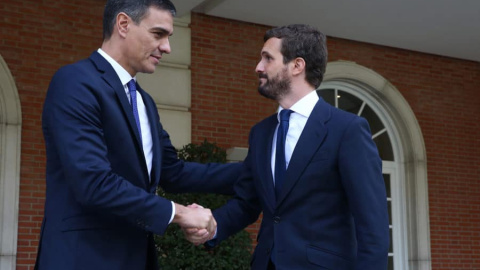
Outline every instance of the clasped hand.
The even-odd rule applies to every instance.
[[[211,210],[203,207],[197,204],[193,204],[186,207],[182,205],[176,204],[176,213],[174,218],[173,223],[177,223],[182,229],[184,233],[187,240],[196,245],[200,245],[213,238],[216,230],[217,224],[212,214]]]

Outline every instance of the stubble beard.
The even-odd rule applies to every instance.
[[[260,74],[258,78],[265,78],[266,80],[263,85],[259,81],[258,91],[261,95],[267,98],[274,100],[278,102],[281,98],[285,96],[290,92],[291,88],[291,81],[289,77],[288,79],[287,72],[287,68],[285,68],[274,77],[269,79],[266,74]]]

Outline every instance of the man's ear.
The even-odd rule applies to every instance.
[[[305,68],[305,60],[303,58],[299,57],[298,57],[293,60],[294,67],[293,68],[293,75],[297,75],[303,72],[304,72]]]
[[[131,19],[126,13],[122,12],[121,12],[117,14],[115,27],[117,28],[118,32],[121,37],[125,38],[127,33],[129,29],[129,24],[131,23]]]

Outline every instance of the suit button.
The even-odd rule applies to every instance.
[[[271,251],[268,247],[265,251],[267,252],[265,252],[267,256],[268,255],[269,255]]]
[[[276,225],[277,224],[280,222],[280,217],[279,216],[275,216],[273,219],[273,221]]]

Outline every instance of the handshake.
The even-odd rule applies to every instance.
[[[185,206],[175,203],[175,215],[171,223],[175,223],[179,225],[184,233],[187,240],[196,245],[202,244],[210,240],[214,237],[217,226],[217,224],[212,214],[211,210],[203,207],[194,203],[188,206]]]

